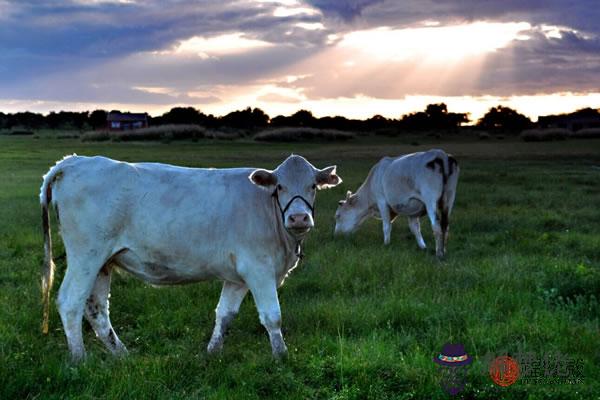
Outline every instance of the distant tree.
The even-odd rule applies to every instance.
[[[264,111],[259,108],[254,108],[252,111],[252,122],[253,126],[258,127],[265,127],[269,124],[270,118]]]
[[[366,121],[366,126],[369,131],[373,131],[386,128],[390,123],[390,121],[384,117],[380,115],[374,115],[374,116],[367,120]]]
[[[580,109],[568,115],[570,115],[576,117],[580,117],[584,118],[589,117],[593,117],[591,118],[598,117],[600,114],[600,110],[598,109],[594,109],[587,107],[589,108],[586,108]]]
[[[466,123],[470,122],[469,116],[468,118],[468,113],[448,113],[446,117],[447,125],[453,128],[457,128],[461,126]]]
[[[26,112],[21,112],[10,115],[7,126],[8,128],[17,127],[23,127],[29,129],[36,129],[43,128],[45,124],[45,117],[41,114],[29,112]]]
[[[286,122],[288,118],[282,115],[279,115],[275,117],[270,119],[270,125],[273,127],[282,127],[286,126]]]
[[[58,113],[58,118],[60,122],[60,127],[64,128],[68,128],[83,129],[86,124],[87,124],[88,120],[88,112],[76,112],[62,111]]]
[[[156,118],[152,120],[154,125],[169,124],[192,124],[203,125],[207,118],[206,115],[202,113],[198,110],[192,107],[174,107],[169,111],[163,114],[160,118]]]
[[[310,127],[314,127],[316,120],[312,113],[307,110],[299,110],[289,118],[290,126],[301,127],[301,126]]]
[[[498,107],[493,107],[478,121],[477,126],[484,129],[494,131],[499,131],[511,133],[518,133],[525,129],[532,127],[533,125],[532,121],[527,117],[510,108],[499,105]]]
[[[61,117],[58,113],[54,112],[50,112],[45,118],[46,124],[48,128],[53,129],[58,129],[61,125],[62,122]]]
[[[300,110],[290,116],[285,116],[279,115],[275,117],[270,120],[270,125],[273,127],[325,127],[319,125],[318,120],[314,117],[310,111],[306,110]],[[328,124],[327,120],[321,118],[323,124]],[[334,117],[324,117],[331,119]]]
[[[104,110],[94,110],[94,111],[90,113],[88,123],[89,121],[90,126],[95,129],[103,128],[107,126],[107,112]]]
[[[221,125],[238,129],[253,129],[266,127],[269,122],[269,116],[260,109],[256,108],[252,109],[249,106],[247,109],[234,111],[222,117],[219,121]]]
[[[426,108],[424,112],[418,112],[405,115],[402,118],[399,122],[400,127],[405,130],[433,130],[452,131],[458,128],[464,123],[470,122],[466,113],[452,113],[448,112],[447,107],[445,103],[440,103],[438,104],[429,104]]]
[[[413,113],[407,114],[401,117],[399,124],[403,130],[425,130],[430,128],[427,114],[424,112],[417,112]]]
[[[323,129],[331,129],[344,130],[349,131],[356,130],[356,120],[352,120],[342,116],[336,116],[332,117],[326,116],[318,119],[314,119],[312,122],[308,121],[302,126],[309,126],[318,128]]]

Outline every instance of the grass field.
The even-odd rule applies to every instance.
[[[465,391],[457,398],[580,399],[600,398],[600,140],[589,140],[528,144],[514,139],[481,142],[458,138],[444,143],[408,144],[415,140],[358,138],[353,143],[293,144],[268,144],[200,141],[196,143],[82,143],[77,140],[0,137],[0,398],[138,398],[159,399],[188,398],[371,399],[451,398],[440,389],[436,365],[431,361],[445,342],[461,342],[474,358]],[[191,166],[275,166],[292,152],[304,155],[319,168],[336,163],[344,184],[317,195],[316,226],[305,245],[306,258],[280,291],[284,333],[290,352],[288,359],[278,364],[272,360],[269,342],[249,295],[228,335],[222,355],[209,357],[204,351],[212,329],[221,284],[214,282],[155,289],[123,273],[113,276],[111,311],[113,326],[130,351],[130,357],[118,361],[108,355],[87,324],[83,325],[89,360],[79,367],[69,365],[66,343],[56,308],[52,305],[49,336],[41,336],[40,270],[43,250],[38,194],[42,174],[61,156],[75,152],[82,155],[100,154],[128,161],[155,161]],[[379,157],[410,152],[439,146],[457,157],[462,169],[455,209],[450,222],[451,234],[447,259],[439,263],[433,255],[433,241],[428,222],[422,224],[429,251],[420,252],[403,218],[395,221],[391,246],[383,247],[380,223],[371,220],[351,238],[332,238],[334,210],[347,189],[355,190]],[[584,384],[525,384],[520,381],[505,389],[493,384],[486,371],[485,355],[524,352],[559,352],[583,361]],[[52,224],[58,276],[53,291],[53,302],[66,265],[56,222]]]

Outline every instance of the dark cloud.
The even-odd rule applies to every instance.
[[[351,20],[356,17],[361,15],[362,11],[367,7],[374,4],[383,2],[383,0],[309,0],[306,2],[321,10],[325,15],[329,16],[340,17],[345,20]]]
[[[255,3],[235,1],[154,1],[135,3],[100,3],[85,5],[75,2],[43,1],[39,2],[27,1],[11,2],[12,12],[9,19],[0,24],[0,62],[5,70],[14,71],[16,76],[0,75],[0,84],[3,80],[12,81],[16,78],[25,79],[29,76],[38,76],[53,70],[65,70],[85,68],[105,60],[122,58],[130,54],[167,48],[176,42],[195,36],[208,36],[231,32],[240,31],[251,37],[301,47],[322,45],[328,32],[307,30],[294,27],[299,22],[313,23],[320,21],[320,17],[303,15],[279,18],[272,15],[277,5],[270,3]]]
[[[374,2],[372,6],[365,8],[362,12],[362,25],[367,26],[379,26],[383,25],[396,26],[412,25],[427,20],[437,20],[445,23],[480,20],[507,21],[526,21],[535,25],[540,24],[565,25],[578,30],[600,33],[600,8],[597,0],[505,0],[501,1],[493,0],[405,0],[401,1],[387,0],[382,2]]]
[[[390,99],[412,94],[429,95],[501,95],[551,93],[560,91],[583,92],[600,91],[600,8],[597,0],[299,0],[320,12],[276,16],[275,12],[282,4],[249,0],[150,0],[127,3],[45,0],[0,1],[0,97],[7,99],[37,99],[50,101],[165,104],[184,103],[196,104],[220,101],[209,89],[203,96],[189,96],[194,89],[222,85],[249,85],[290,74],[305,75],[302,79],[277,85],[301,90],[311,98],[320,99],[361,95]],[[385,26],[396,29],[423,25],[423,21],[439,21],[442,25],[481,20],[507,22],[525,21],[532,25],[528,40],[513,41],[506,47],[488,55],[483,64],[458,66],[452,73],[426,66],[420,66],[420,79],[414,79],[415,63],[391,62],[375,71],[363,66],[372,60],[358,60],[355,67],[347,68],[342,65],[344,55],[335,49],[334,33],[339,38],[348,32]],[[196,36],[209,37],[243,31],[244,37],[269,42],[271,46],[237,54],[209,57],[160,54],[172,50],[178,42]],[[542,25],[561,26],[560,37],[552,37],[542,32]],[[263,101],[296,101],[279,93],[263,95]],[[170,89],[160,93],[134,88],[157,87]],[[318,29],[306,29],[302,24],[319,24]],[[397,49],[402,43],[390,43]]]
[[[600,82],[597,78],[600,74],[600,37],[586,39],[578,34],[571,31],[563,31],[560,38],[547,37],[540,32],[533,34],[530,40],[516,42],[512,47],[501,50],[487,59],[477,87],[479,93],[494,93],[500,95],[509,95],[513,93],[528,94],[547,94],[555,92],[600,92]]]

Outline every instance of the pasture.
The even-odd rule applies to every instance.
[[[440,389],[437,368],[432,359],[446,342],[462,342],[474,360],[469,372],[466,389],[457,398],[529,398],[584,399],[599,398],[600,387],[600,140],[526,143],[513,139],[485,142],[459,137],[438,143],[419,138],[420,146],[401,138],[360,138],[353,142],[301,144],[199,141],[170,143],[84,143],[74,139],[0,137],[0,398],[133,398],[166,399],[188,398],[373,399],[451,398]],[[84,322],[88,359],[82,366],[69,365],[66,342],[54,300],[65,269],[65,258],[55,218],[51,219],[57,275],[53,289],[49,336],[41,335],[40,269],[44,253],[38,195],[42,175],[58,158],[74,152],[83,155],[99,154],[127,161],[155,161],[195,167],[255,166],[273,168],[292,152],[303,155],[319,168],[336,163],[344,182],[337,188],[317,193],[316,226],[305,244],[305,259],[280,290],[284,335],[290,352],[286,361],[273,362],[266,332],[260,324],[252,298],[248,295],[225,341],[224,351],[215,357],[206,355],[221,284],[212,282],[155,289],[124,273],[112,275],[111,316],[114,327],[130,352],[128,359],[114,360]],[[423,233],[429,249],[421,252],[402,217],[394,223],[391,246],[383,246],[380,221],[370,220],[350,238],[333,238],[334,211],[348,189],[355,191],[380,156],[412,152],[437,146],[455,155],[462,169],[451,225],[447,259],[437,262],[429,222],[422,218]],[[519,381],[505,389],[491,383],[484,356],[519,352],[562,353],[583,361],[583,384],[525,384]]]

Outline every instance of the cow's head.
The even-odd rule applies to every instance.
[[[343,181],[336,173],[336,166],[327,167],[321,170],[317,169],[304,158],[296,155],[291,155],[273,171],[258,169],[250,174],[249,179],[256,185],[273,193],[279,209],[285,228],[294,235],[301,235],[307,233],[314,225],[313,212],[316,190],[329,188],[337,185]]]
[[[359,225],[363,222],[368,215],[368,210],[360,204],[360,200],[358,196],[348,191],[346,194],[346,200],[339,200],[339,205],[335,215],[336,223],[334,233],[337,234],[346,234],[351,233],[357,229]]]

